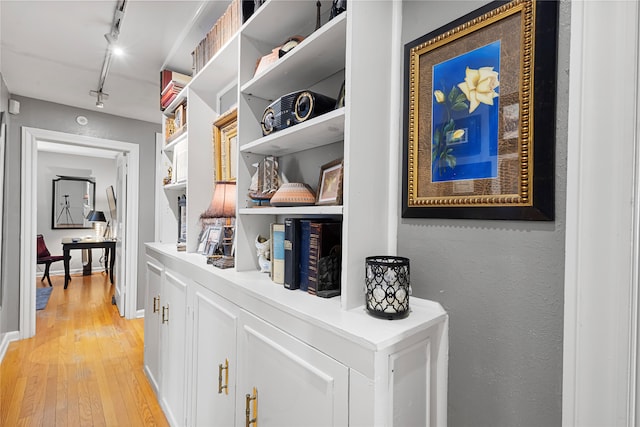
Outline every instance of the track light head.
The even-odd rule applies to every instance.
[[[104,101],[108,99],[109,95],[101,91],[97,91],[91,90],[89,95],[96,97],[96,107],[99,108],[104,108]]]

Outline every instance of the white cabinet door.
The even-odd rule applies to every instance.
[[[160,317],[160,293],[162,277],[162,267],[152,262],[147,261],[147,280],[145,298],[144,340],[144,361],[146,373],[155,392],[159,395],[159,379],[160,367],[159,363],[160,359],[159,337]]]
[[[195,290],[193,303],[194,317],[193,331],[192,410],[192,420],[190,424],[194,426],[220,426],[229,427],[234,425],[235,408],[236,355],[236,334],[239,308],[214,293],[199,286],[194,286]]]
[[[170,424],[174,426],[185,426],[185,412],[186,332],[187,283],[169,271],[165,271],[164,280],[162,284],[161,301],[161,362],[162,375],[161,382],[161,396],[164,409]]]
[[[316,426],[323,427],[348,425],[348,368],[340,363],[289,335],[242,310],[240,327],[238,331],[238,373],[236,419],[236,426],[246,426],[246,418],[252,419],[257,417],[257,424],[261,427],[283,427]]]

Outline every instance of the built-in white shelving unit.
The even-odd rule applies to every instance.
[[[389,323],[367,315],[364,306],[365,257],[389,254],[392,221],[389,217],[390,191],[390,156],[391,120],[392,76],[395,65],[390,63],[394,37],[393,1],[348,2],[349,10],[329,20],[330,2],[322,2],[321,28],[316,29],[316,1],[267,0],[191,81],[164,113],[171,114],[181,101],[186,101],[188,133],[163,149],[163,156],[173,159],[184,142],[188,148],[186,181],[164,186],[167,203],[175,203],[183,190],[187,196],[187,251],[176,252],[174,239],[147,245],[149,276],[146,310],[164,318],[166,304],[179,307],[180,327],[163,338],[163,327],[149,318],[149,339],[145,331],[145,366],[152,383],[160,378],[157,388],[162,395],[165,374],[172,389],[185,390],[185,397],[163,407],[178,424],[197,425],[203,420],[200,381],[208,382],[207,365],[199,362],[218,352],[217,341],[230,352],[230,375],[237,375],[238,392],[230,406],[242,410],[244,397],[240,388],[262,378],[257,366],[267,366],[283,354],[260,358],[276,347],[287,350],[281,366],[273,365],[268,384],[279,383],[277,371],[307,364],[320,381],[335,381],[318,400],[328,406],[302,405],[301,412],[333,425],[399,425],[391,420],[398,414],[405,425],[446,425],[446,373],[447,329],[446,314],[438,304],[417,300],[410,318]],[[327,217],[342,220],[342,291],[339,297],[324,299],[284,288],[259,271],[255,245],[257,235],[268,236],[271,223],[282,223],[286,217],[312,218]],[[238,110],[236,170],[237,204],[235,234],[235,267],[223,271],[206,264],[206,258],[196,253],[201,226],[199,216],[209,205],[214,191],[213,122],[233,104]],[[303,182],[316,189],[321,166],[336,159],[344,160],[343,206],[254,207],[247,195],[255,165],[267,155],[278,156],[281,170],[292,182]],[[260,124],[265,108],[276,99],[293,91],[308,90],[336,98],[345,83],[345,106],[263,137]],[[295,34],[306,38],[286,55],[255,76],[257,61]],[[157,365],[153,360],[154,352],[182,346],[187,348]],[[263,396],[261,413],[284,414],[278,403]],[[199,338],[214,325],[202,325],[206,318],[216,323],[208,350]],[[416,405],[407,405],[392,396],[408,396],[417,391]],[[412,376],[416,390],[404,383],[404,375]],[[235,425],[245,424],[236,410]],[[297,419],[295,413],[281,423]],[[274,385],[263,385],[261,393]]]

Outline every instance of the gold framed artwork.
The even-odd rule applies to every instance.
[[[415,218],[419,217],[536,220],[554,220],[555,101],[558,1],[515,0],[510,2],[493,2],[459,19],[405,45],[405,124],[403,170],[403,217]]]
[[[235,181],[237,176],[236,172],[237,132],[237,107],[219,116],[213,124],[214,151],[215,181]]]
[[[321,166],[321,170],[316,195],[316,205],[342,205],[343,167],[343,159],[338,159]]]

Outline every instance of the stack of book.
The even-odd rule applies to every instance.
[[[241,0],[233,0],[226,10],[224,14],[219,18],[203,40],[198,45],[192,53],[193,64],[196,75],[207,63],[224,45],[227,41],[233,37],[240,27],[242,18]]]
[[[160,105],[161,111],[164,111],[167,107],[178,95],[191,80],[192,77],[175,71],[167,70],[162,70],[160,73],[160,86],[161,90],[160,99]]]
[[[271,224],[271,278],[276,283],[283,284],[286,289],[298,289],[322,297],[332,297],[340,294],[341,254],[341,240],[342,222],[329,219],[311,219],[285,218],[283,223]]]

